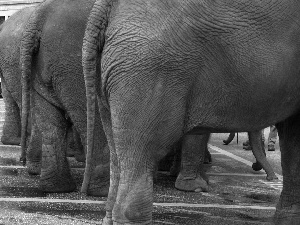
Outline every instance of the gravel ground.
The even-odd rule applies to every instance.
[[[250,224],[271,224],[274,208],[281,192],[261,182],[265,180],[264,172],[259,172],[257,177],[250,167],[221,154],[213,154],[213,163],[205,167],[208,173],[233,173],[246,174],[250,176],[210,176],[209,192],[201,193],[181,192],[174,188],[175,178],[170,176],[167,172],[158,173],[154,186],[154,199],[153,224],[165,224],[210,225],[215,224],[224,225],[239,224],[243,225]],[[86,196],[80,193],[79,189],[82,181],[84,163],[78,163],[72,158],[68,158],[78,187],[76,191],[71,193],[45,193],[39,190],[39,176],[29,176],[24,168],[0,168],[0,198],[8,198],[0,201],[0,225],[21,224],[101,224],[101,219],[105,214],[105,198]],[[239,144],[234,144],[224,147],[221,142],[228,134],[217,134],[212,137],[211,144],[252,161],[251,151],[242,151],[242,141],[246,139],[246,135],[241,134]],[[19,151],[0,150],[0,166],[21,166],[18,161]],[[38,198],[47,201],[51,199],[63,199],[71,202],[46,202],[37,201],[27,202],[21,201],[11,202],[10,200],[17,198]],[[280,155],[277,147],[276,151],[269,154],[274,164],[280,164]],[[172,207],[160,205],[164,203],[180,203],[191,204],[184,207],[177,205]],[[77,203],[70,200],[90,200],[99,202],[87,203]],[[280,167],[277,172],[281,172]]]

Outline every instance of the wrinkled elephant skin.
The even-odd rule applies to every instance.
[[[1,143],[9,145],[20,145],[21,125],[20,111],[22,99],[21,84],[20,53],[19,49],[23,32],[25,29],[25,25],[35,8],[33,7],[27,7],[15,13],[0,26],[0,56],[1,78],[2,93],[5,105],[5,116],[3,130],[3,134],[1,138]],[[28,174],[40,174],[41,146],[41,135],[36,129],[38,128],[34,123],[35,119],[31,117],[30,121],[31,121],[26,133],[29,137],[29,141],[27,144],[27,152],[26,156]],[[23,152],[21,158],[26,159]]]
[[[300,138],[300,81],[299,77],[300,65],[300,2],[295,0],[245,1],[234,0],[230,1],[132,0],[97,0],[92,10],[87,25],[83,46],[83,64],[87,91],[88,131],[88,140],[93,137],[92,124],[95,99],[98,99],[100,114],[111,152],[111,176],[107,207],[107,224],[112,221],[116,224],[152,224],[153,174],[157,161],[165,155],[170,147],[186,134],[202,134],[214,132],[234,132],[257,131],[273,124],[277,126],[280,142],[283,177],[283,188],[276,212],[275,224],[300,224],[299,204],[300,200]],[[96,63],[101,58],[101,64]]]
[[[81,51],[84,32],[89,13],[95,0],[47,0],[40,4],[29,19],[21,43],[21,47],[22,83],[24,99],[22,103],[22,128],[27,126],[27,117],[29,106],[28,101],[31,94],[35,107],[35,117],[43,138],[42,145],[42,165],[40,183],[41,189],[46,192],[71,192],[77,188],[71,173],[66,156],[69,146],[67,142],[70,136],[66,133],[70,126],[73,126],[75,146],[86,146],[86,102],[84,81],[81,61],[82,57]],[[92,179],[90,183],[88,194],[99,196],[107,196],[109,184],[109,166],[105,166],[109,160],[109,151],[98,112],[97,113],[95,123],[95,131],[98,137],[94,143],[94,148],[92,168]],[[79,160],[84,161],[84,155]],[[22,138],[22,143],[26,142]]]

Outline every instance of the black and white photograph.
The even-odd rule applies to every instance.
[[[300,0],[0,0],[0,225],[238,225],[300,225]]]

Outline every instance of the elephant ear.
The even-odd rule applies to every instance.
[[[83,184],[82,182],[81,192],[86,193],[88,188],[91,177],[92,160],[93,150],[94,133],[95,113],[96,89],[96,83],[97,59],[100,58],[104,44],[104,35],[107,27],[108,21],[108,16],[114,0],[97,0],[94,5],[89,16],[87,24],[83,41],[82,56],[82,63],[85,82],[86,89],[87,107],[87,142],[86,165],[84,175]]]

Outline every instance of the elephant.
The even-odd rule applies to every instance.
[[[86,146],[86,106],[85,87],[82,66],[82,45],[85,28],[89,13],[95,0],[46,0],[39,5],[28,20],[21,42],[20,53],[20,58],[22,77],[22,133],[21,137],[22,143],[26,143],[25,130],[28,124],[28,116],[30,103],[30,94],[33,100],[38,128],[42,134],[42,164],[39,187],[43,192],[72,192],[77,188],[66,157],[67,141],[67,129],[70,122],[77,132],[83,146]],[[90,173],[92,174],[88,194],[95,196],[107,196],[109,185],[109,150],[98,112],[95,116],[95,133],[97,137],[93,145],[95,149]]]
[[[23,30],[24,32],[25,25],[35,8],[36,7],[27,7],[15,13],[1,25],[0,30],[0,69],[2,92],[5,105],[5,114],[3,130],[3,134],[1,138],[1,143],[8,145],[20,145],[21,125],[21,104],[22,100],[21,83],[21,70],[19,62],[20,60],[20,46]],[[40,166],[41,137],[34,122],[35,118],[30,118],[30,125],[26,131],[26,135],[28,135],[30,140],[27,144],[27,169],[30,174],[39,174]],[[22,153],[21,159],[25,161],[25,154]]]
[[[8,145],[20,145],[21,125],[21,104],[22,100],[21,83],[21,69],[19,64],[20,60],[20,44],[25,26],[30,16],[35,9],[35,7],[27,7],[15,13],[0,26],[0,68],[2,92],[5,105],[5,116],[3,130],[3,134],[1,138],[1,143]],[[26,161],[27,170],[30,175],[36,175],[40,174],[41,164],[40,166],[41,156],[41,150],[42,146],[41,141],[41,136],[35,123],[35,118],[30,119],[29,127],[26,134],[29,138],[29,142],[26,143],[27,151],[22,153],[21,160],[25,162]],[[68,148],[69,152],[79,161],[83,161],[82,154],[82,150],[77,147],[77,149],[73,139],[73,134],[76,135],[70,126],[68,132],[69,136],[68,143],[71,147]]]
[[[1,83],[3,95],[5,106],[5,121],[3,127],[3,134],[1,138],[1,143],[8,145],[20,145],[21,125],[20,111],[21,105],[21,73],[19,63],[20,59],[20,55],[19,48],[23,30],[27,20],[33,11],[35,7],[29,7],[21,10],[12,15],[9,19],[2,24],[0,28],[0,53],[1,61],[0,59],[1,73]]]
[[[110,185],[106,208],[106,215],[102,224],[151,224],[153,204],[153,173],[157,161],[165,155],[170,147],[184,135],[191,134],[205,134],[215,132],[247,132],[260,130],[275,123],[278,130],[281,153],[283,180],[283,188],[275,211],[274,220],[276,225],[289,224],[300,224],[300,174],[300,142],[299,138],[300,132],[300,81],[299,77],[300,65],[300,2],[284,0],[257,1],[249,0],[214,1],[148,0],[96,0],[87,23],[83,44],[83,67],[87,93],[88,131],[88,140],[93,140],[93,115],[97,98],[100,115],[111,152],[111,168]],[[88,145],[86,163],[90,162],[90,147]],[[86,191],[86,186],[82,186],[82,191]]]

